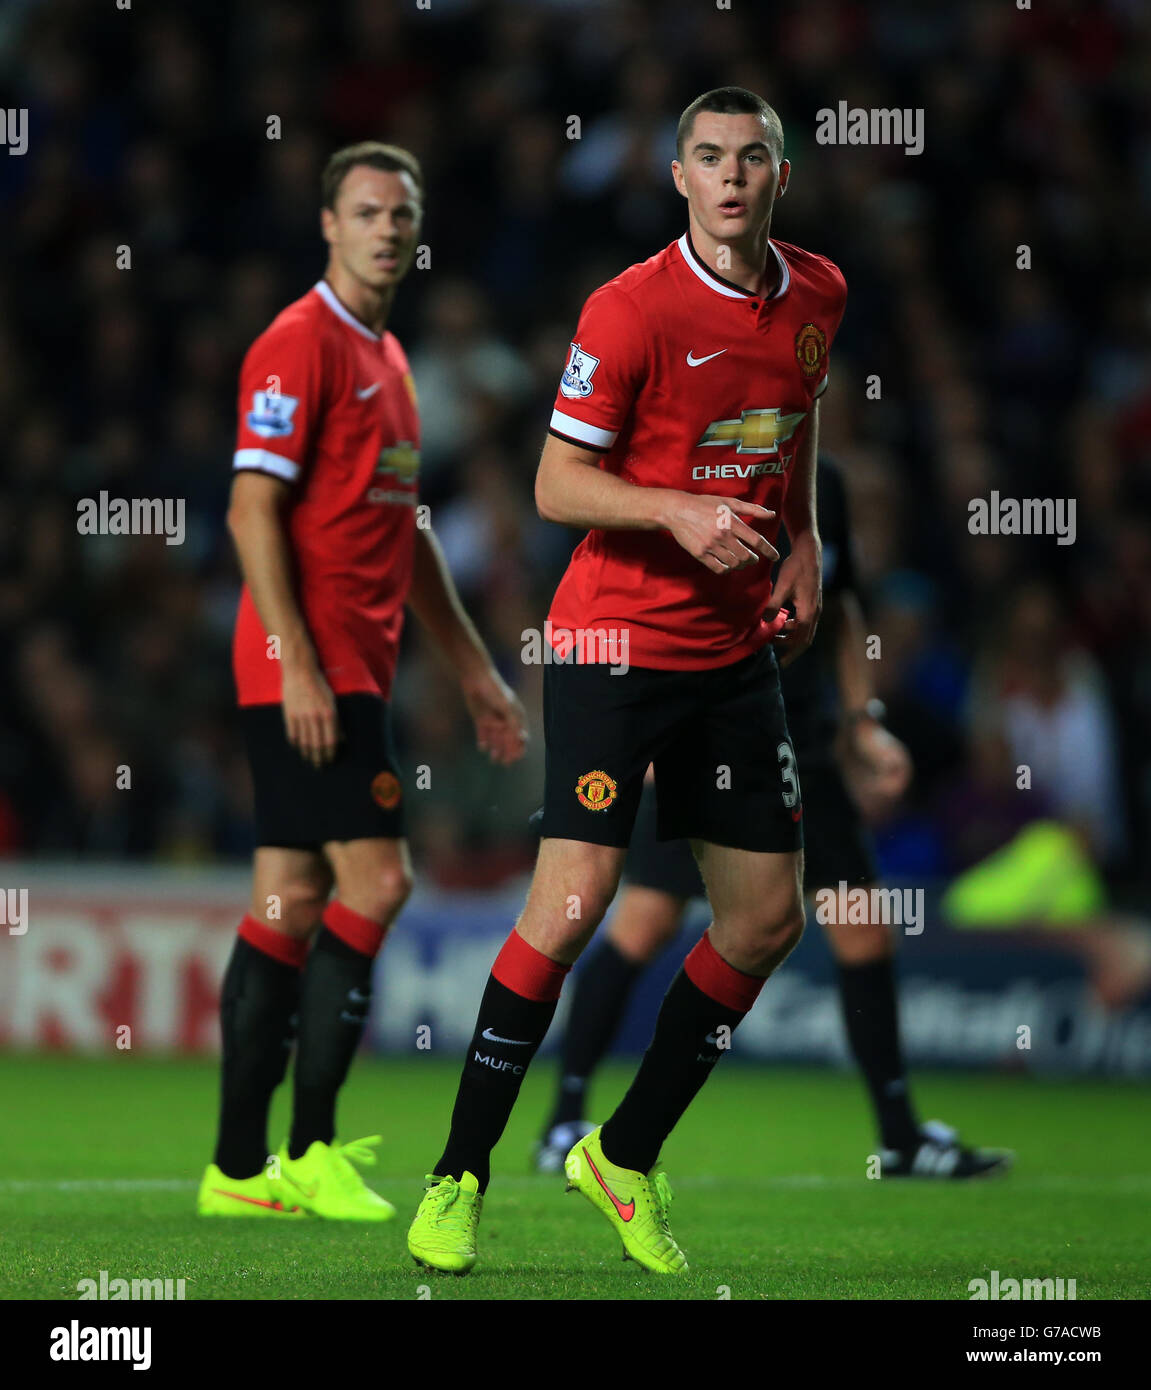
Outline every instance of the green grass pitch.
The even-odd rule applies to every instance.
[[[1040,1081],[1012,1075],[921,1074],[915,1080],[922,1115],[947,1119],[975,1142],[1015,1148],[1018,1164],[1007,1178],[969,1184],[867,1181],[864,1166],[875,1145],[862,1087],[853,1074],[725,1064],[689,1111],[664,1153],[675,1196],[671,1224],[691,1263],[687,1277],[661,1280],[625,1263],[606,1223],[578,1194],[564,1194],[562,1180],[533,1175],[528,1158],[554,1072],[551,1060],[536,1064],[498,1151],[480,1232],[480,1264],[468,1278],[432,1277],[417,1270],[406,1253],[405,1231],[422,1191],[421,1176],[438,1155],[458,1073],[457,1063],[430,1058],[358,1061],[341,1103],[342,1137],[383,1133],[381,1159],[368,1180],[399,1207],[398,1219],[383,1226],[199,1219],[193,1209],[196,1184],[210,1152],[217,1072],[212,1061],[139,1059],[126,1052],[111,1060],[0,1054],[0,1297],[73,1300],[81,1278],[184,1278],[187,1299],[416,1299],[425,1285],[434,1299],[968,1299],[968,1282],[998,1268],[1001,1278],[1076,1278],[1078,1299],[1146,1297],[1151,1211],[1144,1088],[1133,1083]],[[628,1081],[631,1065],[606,1067],[596,1091],[597,1115],[606,1114]],[[278,1144],[288,1114],[285,1088],[278,1095],[270,1137]]]

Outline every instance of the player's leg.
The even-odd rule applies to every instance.
[[[267,1119],[273,1093],[285,1076],[292,1041],[293,1023],[299,1004],[301,972],[326,902],[331,883],[330,869],[318,851],[267,846],[256,849],[250,910],[241,923],[223,981],[221,993],[222,1059],[218,1136],[214,1158],[201,1187],[199,1208],[206,1215],[257,1215],[297,1205],[280,1201],[264,1179],[264,1164],[268,1152]]]
[[[561,1047],[558,1084],[553,1106],[536,1153],[536,1168],[542,1172],[559,1172],[571,1146],[594,1126],[585,1119],[587,1087],[616,1034],[634,987],[645,968],[676,936],[689,898],[703,895],[703,887],[688,841],[660,842],[657,837],[654,784],[645,784],[624,869],[625,881],[601,940],[590,949],[575,979],[572,1002]]]
[[[564,1167],[570,1182],[600,1210],[623,1241],[625,1252],[656,1272],[677,1273],[687,1265],[668,1228],[669,1188],[655,1166],[661,1146],[711,1072],[768,977],[799,940],[804,919],[800,885],[801,809],[774,658],[769,649],[731,667],[707,672],[697,685],[697,703],[684,736],[655,760],[661,834],[669,838],[688,834],[695,840],[714,921],[674,979],[660,1009],[652,1039],[631,1087],[608,1122],[573,1148]]]
[[[373,966],[388,931],[410,894],[413,879],[407,841],[377,838],[328,843],[323,847],[335,875],[336,893],[324,911],[322,924],[303,974],[289,1154],[293,1160],[301,1158],[315,1141],[330,1145],[336,1134],[336,1101],[361,1040],[370,1011]]]
[[[814,754],[803,762],[806,820],[805,883],[810,892],[819,892],[817,913],[835,957],[842,1010],[849,1047],[867,1086],[879,1135],[881,1170],[885,1176],[923,1176],[954,1179],[979,1176],[1007,1169],[1011,1156],[1003,1151],[964,1147],[954,1129],[937,1121],[919,1122],[901,1048],[894,932],[882,921],[875,893],[877,871],[870,839],[836,765]],[[847,900],[844,891],[862,887],[867,909],[861,913],[859,893]]]
[[[565,977],[600,922],[615,893],[626,851],[617,847],[550,838],[541,841],[540,852],[524,912],[497,957],[485,989],[457,1095],[448,1142],[433,1172],[459,1180],[466,1171],[475,1175],[482,1193],[489,1179],[491,1152],[504,1129],[528,1066],[551,1024]]]
[[[540,851],[525,910],[501,950],[487,982],[461,1076],[446,1147],[427,1180],[427,1191],[408,1234],[409,1251],[419,1264],[463,1274],[474,1265],[481,1195],[490,1174],[490,1153],[502,1133],[528,1067],[552,1020],[565,976],[591,936],[615,894],[640,797],[644,773],[680,712],[676,704],[652,699],[667,673],[637,670],[614,677],[605,666],[561,664],[544,667],[544,717],[547,760]]]
[[[849,912],[846,892],[822,895],[820,918],[826,918],[825,931],[837,961],[842,1009],[850,1047],[868,1087],[880,1135],[880,1170],[882,1177],[917,1177],[955,1180],[1005,1173],[1013,1161],[1010,1151],[964,1146],[956,1129],[937,1120],[920,1123],[913,1108],[900,1041],[893,940],[889,927],[875,920],[877,899],[873,893],[874,882],[862,883],[869,905],[868,921],[859,921],[858,894]]]
[[[616,1165],[646,1173],[655,1164],[661,1146],[730,1044],[732,1034],[752,1006],[766,980],[798,942],[805,922],[799,882],[801,856],[798,852],[762,853],[704,843],[698,845],[701,869],[715,919],[685,961],[664,998],[652,1040],[631,1088],[603,1129],[604,1151]]]
[[[373,1149],[381,1137],[336,1143],[336,1103],[363,1035],[370,1010],[373,965],[388,930],[409,895],[412,881],[408,848],[404,839],[367,838],[327,842],[323,849],[335,875],[336,895],[327,907],[302,976],[291,1133],[279,1156],[281,1176],[296,1201],[312,1214],[330,1219],[383,1221],[395,1215],[395,1209],[364,1183],[353,1165],[370,1166],[377,1161]]]
[[[660,1148],[730,1045],[731,1036],[753,1005],[766,979],[796,944],[803,929],[803,912],[800,894],[801,852],[752,852],[705,843],[698,846],[701,868],[716,918],[672,982],[659,1011],[652,1039],[628,1092],[607,1122],[573,1147],[564,1165],[571,1186],[583,1193],[609,1221],[622,1240],[625,1254],[654,1272],[673,1274],[686,1270],[686,1260],[669,1230],[670,1190],[665,1176],[656,1166]]]
[[[847,902],[840,904],[839,887],[871,889],[878,875],[869,834],[828,749],[800,748],[805,808],[805,888],[809,895],[820,890],[816,917],[823,927],[837,964],[837,980],[848,1045],[863,1076],[873,1108],[881,1146],[902,1150],[917,1142],[920,1125],[913,1108],[900,1043],[893,935],[881,922],[861,921],[857,905],[848,921]]]

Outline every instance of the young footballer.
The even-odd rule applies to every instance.
[[[860,922],[853,902],[850,914],[839,911],[841,885],[850,890],[875,886],[877,871],[870,839],[843,772],[864,788],[870,803],[892,805],[905,790],[912,772],[908,750],[883,727],[884,708],[874,696],[865,652],[866,636],[858,598],[845,490],[837,466],[821,454],[817,472],[817,520],[823,548],[824,611],[810,651],[783,671],[781,683],[790,734],[802,775],[805,833],[804,882],[807,898],[826,887],[836,892],[830,910],[818,914],[837,963],[837,978],[849,1047],[866,1083],[878,1133],[882,1177],[969,1178],[1004,1170],[1011,1160],[1007,1153],[965,1147],[953,1129],[936,1121],[920,1122],[913,1104],[900,1044],[893,935],[875,912]],[[563,1040],[561,1065],[553,1107],[535,1158],[540,1172],[559,1172],[571,1147],[595,1127],[585,1120],[587,1087],[621,1022],[634,987],[646,966],[677,936],[689,901],[705,892],[689,843],[658,841],[655,798],[649,778],[645,785],[624,870],[625,884],[605,938],[580,970]]]
[[[323,174],[321,226],[330,254],[323,279],[279,315],[248,351],[241,373],[235,474],[228,520],[245,577],[232,650],[241,717],[253,777],[257,835],[250,909],[241,924],[222,987],[222,1088],[217,1149],[200,1185],[199,1210],[205,1215],[387,1220],[395,1209],[365,1185],[355,1166],[374,1163],[377,1139],[336,1142],[336,1102],[369,1015],[373,962],[411,888],[411,867],[404,829],[404,787],[392,750],[388,706],[406,603],[454,668],[484,751],[500,765],[522,756],[524,716],[462,608],[432,530],[417,525],[419,422],[414,387],[402,347],[386,327],[396,289],[413,262],[422,214],[422,171],[413,155],[397,147],[368,141],[333,154]],[[266,1128],[271,1096],[285,1073],[295,1037],[292,1131],[268,1172]]]
[[[546,780],[540,852],[524,912],[494,962],[465,1061],[446,1145],[434,1164],[408,1240],[410,1254],[428,1268],[464,1272],[473,1266],[490,1153],[503,1131],[528,1066],[551,1021],[564,980],[615,895],[647,768],[654,765],[660,836],[693,841],[714,918],[664,999],[650,1045],[627,1095],[605,1123],[574,1145],[565,1162],[567,1179],[607,1220],[627,1255],[659,1274],[676,1275],[687,1263],[669,1228],[670,1189],[657,1161],[661,1146],[722,1055],[721,1040],[735,1029],[802,931],[802,801],[780,693],[773,637],[790,656],[810,644],[821,608],[820,544],[814,512],[818,403],[847,292],[842,274],[823,257],[771,238],[772,213],[790,175],[779,118],[765,100],[741,88],[721,88],[694,100],[681,117],[672,177],[687,202],[688,228],[680,239],[597,290],[584,307],[560,386],[536,480],[537,507],[544,518],[588,529],[553,597],[548,629],[556,660],[545,667]],[[772,591],[773,537],[783,519],[792,545]]]

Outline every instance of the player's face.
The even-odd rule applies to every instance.
[[[409,173],[378,170],[369,166],[354,166],[344,177],[335,201],[335,208],[322,210],[323,234],[345,271],[373,290],[385,290],[397,284],[407,272],[414,257],[422,214],[418,189]]]
[[[711,236],[724,242],[757,234],[769,223],[774,202],[785,190],[790,168],[767,142],[763,122],[754,114],[723,114],[703,111],[697,115],[686,143],[683,162],[673,161],[672,170],[678,190],[687,198],[693,219]]]

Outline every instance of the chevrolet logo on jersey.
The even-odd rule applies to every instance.
[[[419,451],[414,448],[411,441],[401,440],[394,445],[384,449],[380,453],[375,473],[392,473],[400,482],[411,482],[416,479],[419,469]]]
[[[738,419],[727,419],[714,422],[708,426],[696,447],[707,446],[729,447],[735,443],[737,453],[777,453],[780,444],[791,439],[807,412],[799,412],[783,415],[779,408],[744,410]]]

